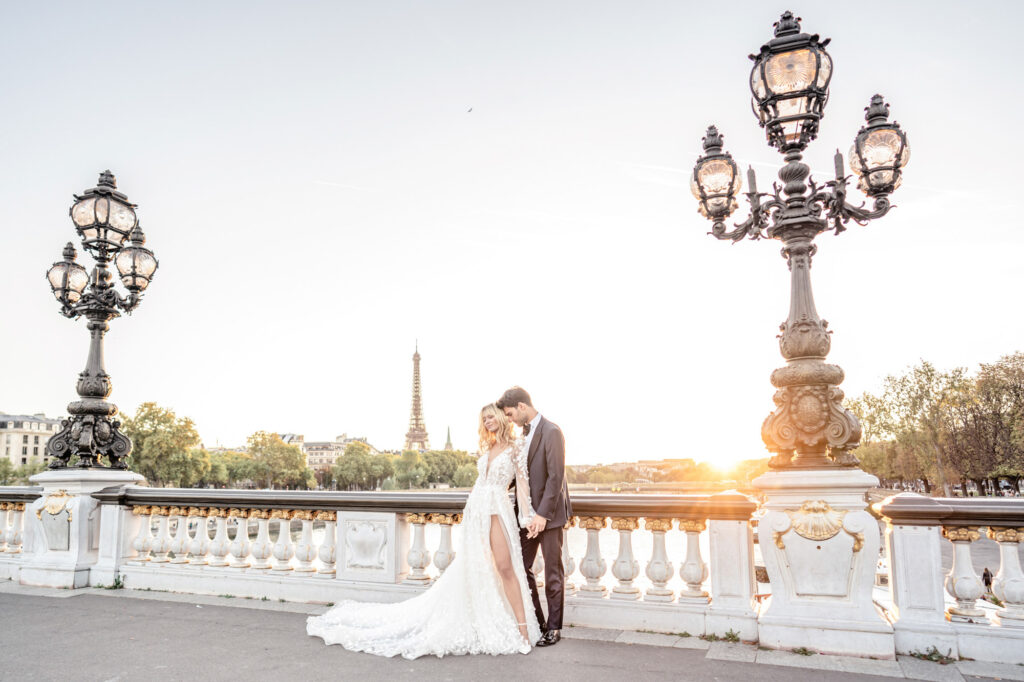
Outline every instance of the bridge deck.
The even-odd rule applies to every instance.
[[[6,679],[61,680],[239,680],[254,679],[303,680],[376,679],[399,680],[561,679],[594,682],[602,680],[774,680],[796,682],[826,679],[864,682],[897,678],[947,680],[994,678],[1024,680],[1024,667],[966,662],[945,666],[902,657],[899,661],[878,661],[759,650],[753,646],[652,634],[569,628],[561,644],[523,656],[430,658],[412,661],[380,658],[324,646],[321,640],[305,636],[305,616],[325,610],[312,605],[125,590],[82,589],[74,591],[24,587],[8,581],[0,584],[0,610],[4,622],[0,632],[0,669]]]

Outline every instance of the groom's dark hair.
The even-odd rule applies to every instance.
[[[503,410],[507,407],[516,407],[519,403],[523,403],[533,408],[530,396],[526,390],[519,386],[515,386],[506,390],[496,404],[498,408]]]

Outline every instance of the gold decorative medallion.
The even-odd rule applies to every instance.
[[[807,500],[801,506],[799,510],[786,510],[787,514],[790,518],[793,530],[800,536],[813,541],[821,541],[829,539],[838,534],[843,526],[843,520],[848,510],[833,510],[828,503],[822,500],[815,501]]]
[[[36,516],[41,519],[41,512],[45,509],[48,514],[55,516],[64,511],[68,503],[72,500],[74,496],[69,494],[66,489],[61,489],[47,496],[44,503],[41,508],[37,509]],[[71,510],[68,508],[68,521],[71,522],[72,518]]]
[[[782,531],[773,531],[773,539],[776,546],[782,550],[786,549],[783,536],[792,529],[799,536],[812,541],[819,542],[834,538],[841,530],[853,538],[852,552],[856,553],[862,549],[865,540],[863,532],[854,532],[844,527],[843,523],[848,510],[836,510],[823,500],[805,500],[798,510],[785,510],[790,520],[790,526]]]
[[[337,521],[337,513],[334,511],[318,511],[315,515],[315,520],[330,521]]]
[[[405,515],[405,519],[408,523],[417,524],[422,524],[427,523],[428,514],[424,513],[408,513]]]

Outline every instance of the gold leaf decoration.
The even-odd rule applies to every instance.
[[[840,532],[847,510],[833,510],[828,503],[823,500],[812,501],[807,499],[801,506],[799,510],[785,510],[790,518],[793,530],[800,536],[813,541],[822,541],[832,538]]]

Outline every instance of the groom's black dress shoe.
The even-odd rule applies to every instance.
[[[537,647],[544,647],[553,645],[560,641],[560,630],[552,629],[545,632],[541,638],[536,644]]]

